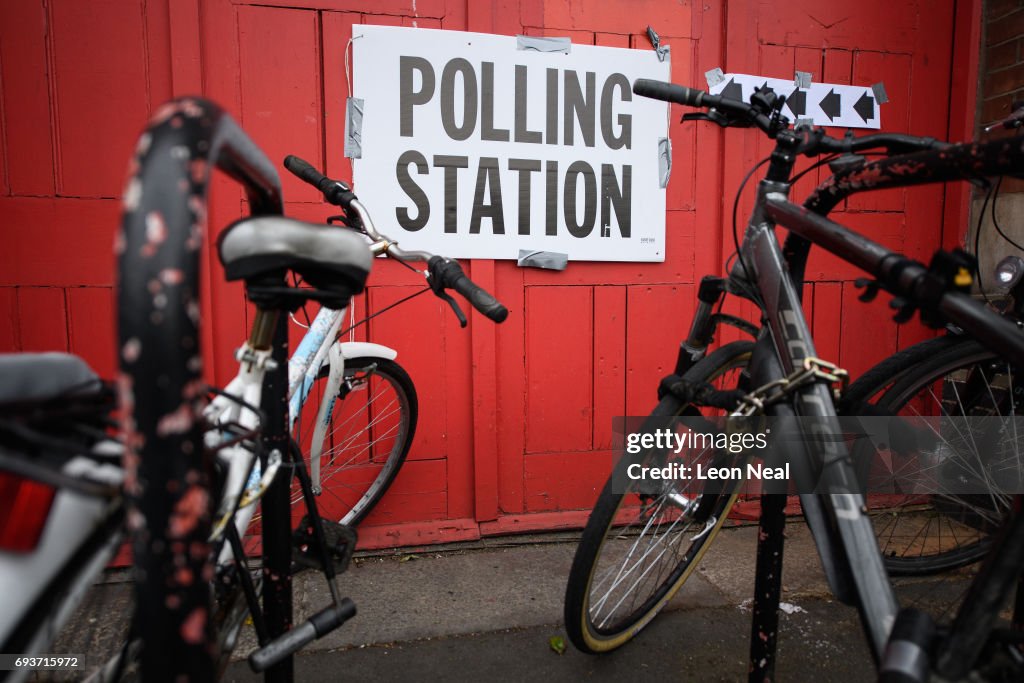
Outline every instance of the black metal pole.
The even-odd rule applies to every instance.
[[[283,470],[262,498],[263,582],[264,616],[269,636],[271,640],[292,628],[291,519],[290,478]],[[287,460],[289,446],[287,380],[288,352],[287,317],[280,314],[275,331],[271,357],[277,366],[267,371],[264,382],[262,408],[268,418],[263,432],[265,454],[276,450]],[[291,683],[294,677],[293,659],[290,654],[265,672],[266,683]]]
[[[783,561],[786,494],[762,494],[756,566],[755,588],[750,646],[750,663],[748,680],[752,683],[773,680],[778,630],[778,613],[781,594],[781,580]]]

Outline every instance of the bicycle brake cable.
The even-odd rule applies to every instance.
[[[771,156],[764,158],[748,171],[742,180],[737,190],[734,201],[732,213],[732,228],[733,240],[737,258],[744,273],[745,278],[751,277],[751,273],[748,269],[741,252],[740,241],[738,235],[738,208],[742,192],[748,182],[755,172],[762,166],[770,161]],[[746,290],[746,282],[741,285]],[[748,294],[756,294],[752,291],[747,291]],[[752,300],[757,301],[756,295]]]
[[[337,333],[339,337],[349,332],[359,326],[364,324],[373,318],[411,299],[433,290],[428,286],[391,304],[384,308],[370,315],[342,330]]]

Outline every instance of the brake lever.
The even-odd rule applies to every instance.
[[[711,107],[707,112],[692,112],[683,114],[681,121],[709,121],[723,128],[730,127],[750,127],[750,123],[743,120],[730,117]]]
[[[436,271],[432,262],[428,267],[428,273],[427,278],[429,287],[437,297],[445,301],[449,304],[459,321],[461,328],[466,328],[468,321],[462,310],[452,296],[447,293],[446,284],[440,271]]]
[[[450,305],[458,320],[461,328],[465,328],[468,324],[468,320],[454,298],[445,291],[435,292],[438,297],[446,301]]]

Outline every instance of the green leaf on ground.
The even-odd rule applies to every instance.
[[[564,639],[560,636],[556,636],[549,637],[549,645],[552,650],[558,654],[561,655],[566,651],[566,645]]]

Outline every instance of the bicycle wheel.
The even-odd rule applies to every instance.
[[[320,474],[313,482],[314,490],[320,492],[317,502],[322,517],[352,526],[361,522],[374,508],[393,482],[410,449],[418,419],[418,404],[414,384],[406,371],[393,360],[376,357],[346,358],[343,384],[330,414],[320,459]],[[308,466],[313,429],[308,429],[299,441]],[[300,516],[305,512],[297,480],[293,486],[293,508]],[[322,383],[326,380],[328,369],[324,368],[319,378]],[[319,409],[318,404],[309,408]]]
[[[878,364],[850,387],[842,403],[856,412],[856,403],[871,402],[886,414],[931,417],[1014,417],[1019,411],[1022,399],[1014,391],[1017,381],[1011,368],[976,342],[964,337],[945,337],[920,343]],[[877,535],[887,568],[892,575],[924,575],[961,567],[982,558],[988,547],[990,533],[997,528],[1009,508],[1009,497],[993,490],[990,495],[868,495],[868,505],[872,508]],[[963,467],[977,461],[977,445],[969,438],[944,442],[940,467]],[[873,471],[872,482],[885,484],[887,490],[898,490],[912,473],[916,463],[899,463],[897,454],[890,454],[891,461],[882,476],[890,476],[893,489]]]
[[[724,487],[717,481],[716,492],[703,481],[658,481],[629,480],[628,491],[614,491],[613,481],[625,481],[624,472],[631,464],[658,461],[664,465],[666,452],[651,450],[621,457],[599,497],[583,533],[570,573],[565,598],[565,624],[572,643],[584,653],[604,653],[622,646],[647,625],[684,584],[720,530],[738,494],[739,484]],[[739,371],[745,368],[754,344],[745,341],[728,344],[699,361],[683,378],[689,381],[706,382],[721,387],[737,387]],[[693,405],[667,395],[651,414],[652,419],[698,413]],[[702,450],[685,455],[688,464],[718,464],[714,450]]]

